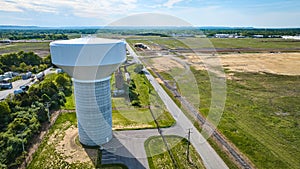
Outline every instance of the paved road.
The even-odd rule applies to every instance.
[[[12,89],[5,89],[1,91],[0,92],[0,100],[4,99],[10,94],[14,92],[14,90],[19,89],[17,88],[21,88],[19,87],[23,85],[29,84],[31,79],[26,79],[28,80],[18,80],[12,83],[13,87]]]
[[[149,166],[147,157],[144,146],[145,141],[151,136],[159,135],[157,129],[148,129],[146,130],[138,130],[118,131],[114,131],[113,134],[113,139],[108,143],[104,145],[103,144],[104,150],[102,153],[102,164],[122,163],[126,165],[129,169],[142,169],[149,168]]]
[[[171,128],[165,129],[163,129],[163,134],[166,135],[175,134],[184,137],[186,136],[187,129],[191,128],[193,132],[191,135],[191,143],[195,148],[197,152],[198,152],[202,159],[206,168],[209,169],[219,169],[228,168],[226,164],[224,162],[215,151],[208,143],[200,133],[194,126],[191,121],[187,118],[181,110],[173,101],[159,84],[150,73],[145,70],[146,71],[145,75],[159,95],[169,111],[176,120],[176,126]],[[133,50],[128,44],[127,48],[130,53],[134,58],[135,61],[136,59],[138,64],[142,62],[138,59],[138,57]]]

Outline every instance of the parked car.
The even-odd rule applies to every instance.
[[[1,83],[0,86],[1,89],[12,89],[13,88],[12,83]]]
[[[25,80],[29,79],[32,75],[32,73],[31,72],[27,72],[27,73],[22,74],[22,79]]]
[[[45,76],[44,72],[41,72],[36,75],[36,79],[41,80],[39,81],[43,80],[44,76]]]
[[[21,89],[18,89],[14,90],[14,95],[17,95],[23,93],[25,92]]]
[[[25,86],[20,86],[20,89],[24,90],[22,91],[26,91],[30,88],[29,87],[28,85],[23,85]]]

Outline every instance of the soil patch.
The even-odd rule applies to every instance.
[[[78,136],[78,130],[76,127],[72,126],[65,131],[65,135],[62,141],[60,141],[56,147],[56,151],[57,151],[63,154],[64,157],[66,157],[65,161],[69,162],[67,163],[82,162],[80,163],[89,162],[94,162],[97,157],[97,150],[95,149],[91,149],[83,148],[80,144],[76,143],[76,140]]]

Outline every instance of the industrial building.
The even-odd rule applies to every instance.
[[[75,39],[55,41],[50,43],[50,48],[52,63],[56,65],[71,76],[73,81],[76,106],[76,113],[78,122],[79,140],[82,144],[90,146],[96,146],[104,144],[110,141],[112,137],[112,113],[111,98],[110,81],[111,75],[126,59],[126,46],[125,42],[121,40],[106,39],[100,38],[87,37]]]

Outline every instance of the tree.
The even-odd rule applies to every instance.
[[[56,95],[58,93],[58,89],[56,85],[51,81],[44,80],[40,86],[40,91],[41,89],[42,93],[46,94],[51,97],[54,95]]]
[[[51,101],[51,99],[47,94],[43,94],[42,97],[43,102],[47,102]]]
[[[69,80],[66,78],[61,74],[60,74],[56,77],[55,81],[58,85],[58,87],[62,87],[65,88],[65,87],[70,85]]]
[[[26,63],[22,62],[22,64],[21,62],[19,67],[21,71],[25,71],[26,73],[27,69],[26,71],[27,67]]]
[[[141,74],[143,69],[144,68],[142,64],[138,64],[134,70],[135,73]]]
[[[49,67],[52,63],[51,59],[51,55],[49,55],[43,58],[43,63],[48,65]]]
[[[10,115],[11,111],[9,107],[9,106],[6,101],[2,101],[1,103],[0,101],[0,131],[2,131],[7,125],[10,119]]]

